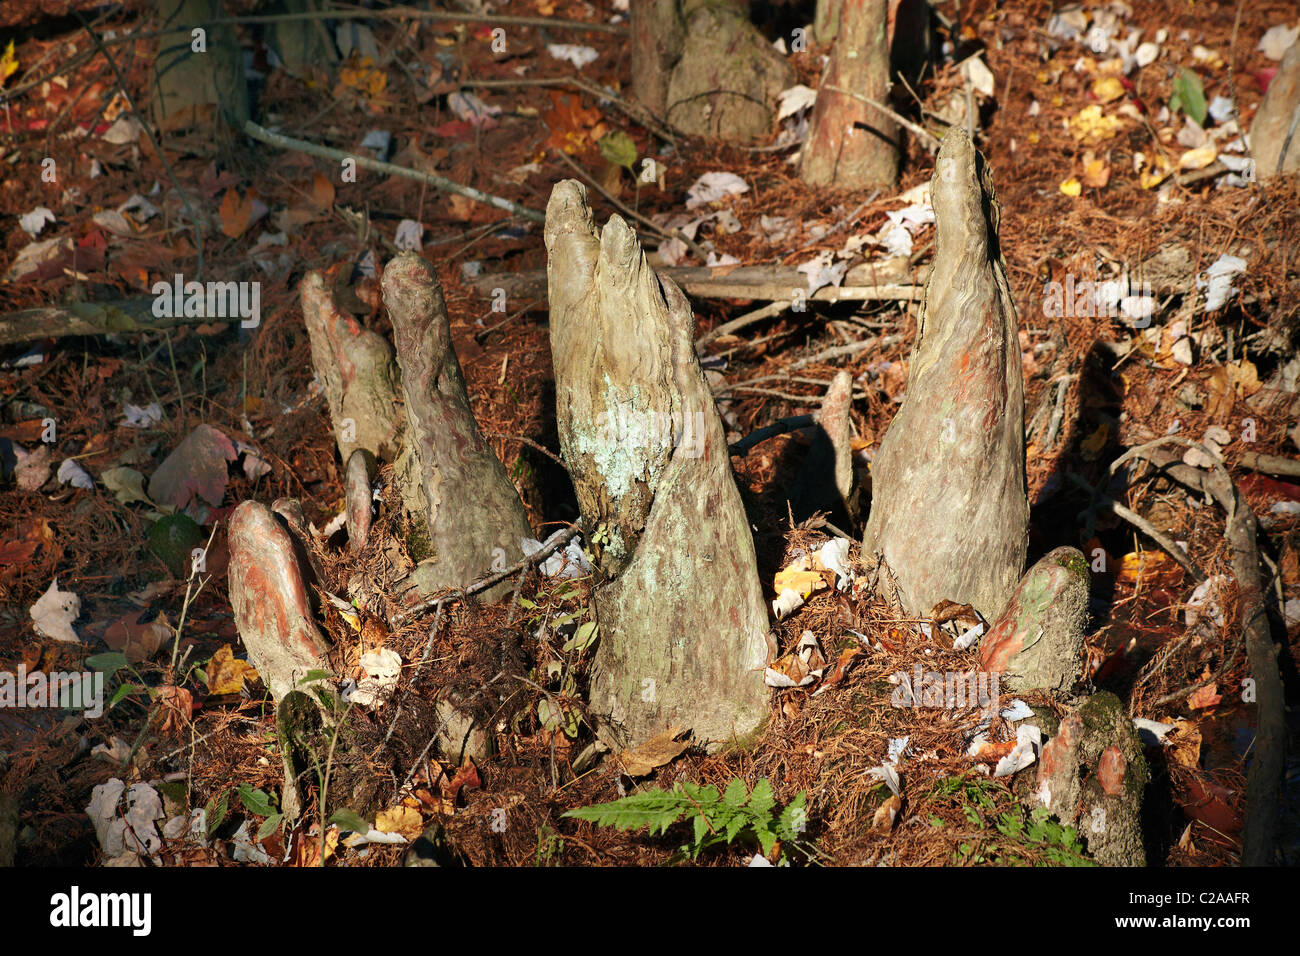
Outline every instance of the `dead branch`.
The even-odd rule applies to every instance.
[[[250,120],[245,122],[243,128],[244,133],[254,139],[282,149],[288,149],[339,162],[351,159],[359,166],[373,171],[420,181],[442,191],[451,192],[490,206],[507,211],[535,222],[545,222],[545,216],[541,212],[484,192],[437,175],[423,172],[320,145],[269,131]]]
[[[1222,464],[1216,462],[1208,472],[1182,463],[1181,457],[1162,448],[1170,444],[1199,449],[1212,459],[1217,458],[1203,446],[1179,436],[1170,436],[1129,449],[1110,466],[1112,475],[1127,461],[1139,458],[1146,460],[1169,477],[1192,490],[1211,496],[1227,513],[1225,536],[1230,547],[1232,568],[1238,585],[1240,620],[1256,696],[1258,726],[1253,757],[1247,775],[1246,817],[1241,864],[1248,866],[1273,865],[1279,816],[1278,797],[1286,750],[1287,736],[1283,691],[1275,645],[1270,634],[1259,569],[1255,515]]]

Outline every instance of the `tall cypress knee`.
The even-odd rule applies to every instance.
[[[864,543],[868,551],[881,550],[902,590],[903,607],[911,614],[927,614],[940,599],[972,604],[990,621],[1002,612],[1023,571],[1027,552],[1028,520],[1023,429],[1024,401],[1017,319],[998,243],[999,211],[988,168],[963,129],[949,131],[938,154],[931,190],[936,224],[934,261],[920,313],[905,397],[872,464],[873,498]]]
[[[548,207],[545,227],[559,439],[604,581],[593,593],[601,637],[593,667],[591,702],[602,736],[619,746],[639,742],[674,724],[690,729],[697,740],[715,745],[758,729],[767,708],[762,672],[766,659],[767,614],[756,570],[754,546],[734,477],[722,426],[693,347],[693,316],[683,293],[648,267],[633,231],[617,215],[598,233],[581,185],[571,180],[555,185]]]

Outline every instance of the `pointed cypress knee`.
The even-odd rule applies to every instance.
[[[491,571],[515,563],[523,556],[519,539],[533,536],[524,507],[503,466],[482,435],[469,405],[462,372],[452,345],[446,305],[435,273],[421,257],[408,251],[391,261],[384,270],[381,286],[392,323],[406,409],[406,450],[397,466],[397,478],[413,518],[423,525],[429,553],[414,576],[424,590],[467,586]],[[505,582],[483,594],[491,602],[510,592],[512,584]]]
[[[864,543],[868,553],[881,549],[901,588],[904,608],[911,614],[926,615],[940,599],[972,604],[990,621],[1000,615],[1022,573],[1027,551],[1028,521],[1023,430],[1024,401],[1017,319],[998,244],[999,212],[988,169],[962,129],[951,130],[939,150],[931,189],[936,225],[934,262],[920,313],[905,397],[872,464],[873,498]]]
[[[549,201],[546,226],[551,330],[560,443],[604,582],[594,593],[600,637],[593,669],[591,703],[602,737],[618,746],[639,742],[676,723],[690,729],[698,740],[714,746],[757,730],[767,709],[762,674],[766,658],[767,615],[756,570],[754,546],[734,478],[722,426],[693,347],[694,320],[683,293],[648,267],[632,229],[617,215],[598,233],[581,185],[571,180],[557,184]]]

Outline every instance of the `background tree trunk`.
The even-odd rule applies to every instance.
[[[218,0],[155,0],[155,11],[161,27],[169,31],[158,38],[158,52],[154,67],[153,95],[151,105],[153,122],[164,129],[178,125],[197,125],[206,107],[213,107],[220,124],[214,128],[214,138],[223,136],[222,129],[240,130],[249,116],[249,98],[244,75],[243,54],[231,25],[205,27],[205,53],[193,50],[192,28],[224,15]]]
[[[657,116],[662,117],[666,115],[668,83],[673,69],[680,58],[685,38],[685,31],[678,0],[630,0],[630,43],[633,92],[637,100]]]
[[[794,69],[749,21],[744,5],[718,0],[631,0],[631,38],[634,90],[642,103],[684,133],[746,143],[765,136],[772,131],[778,94],[795,83]]]
[[[593,668],[591,703],[604,738],[619,746],[639,742],[674,724],[691,729],[696,739],[715,745],[757,730],[767,709],[762,674],[767,657],[767,613],[757,575],[753,542],[733,476],[722,426],[693,347],[694,318],[681,291],[651,271],[632,231],[618,215],[598,234],[581,185],[571,180],[556,185],[547,209],[546,239],[558,426],[561,446],[591,538],[599,570],[609,579],[594,592],[601,637]]]
[[[938,154],[932,190],[936,229],[934,261],[919,317],[905,398],[872,464],[873,496],[864,543],[867,551],[881,550],[902,589],[903,607],[913,615],[926,615],[940,599],[971,604],[992,622],[1000,615],[1021,575],[1027,552],[1028,520],[1023,423],[1023,383],[1016,316],[998,246],[999,213],[988,169],[962,129],[949,131]]]
[[[819,36],[823,19],[836,26],[836,38],[812,114],[809,133],[801,156],[801,177],[811,185],[857,188],[868,186],[895,186],[902,135],[894,120],[872,106],[835,89],[846,90],[887,105],[890,82],[890,51],[886,28],[887,0],[871,0],[849,3],[839,0],[836,10],[818,10]]]

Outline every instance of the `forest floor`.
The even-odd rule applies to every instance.
[[[52,339],[8,347],[0,375],[5,481],[0,496],[0,672],[106,670],[114,707],[95,720],[55,709],[0,709],[0,790],[20,797],[19,864],[94,864],[104,857],[87,809],[95,785],[159,781],[169,815],[205,806],[210,840],[170,839],[154,862],[211,866],[245,859],[354,865],[396,865],[405,847],[341,839],[347,823],[321,821],[316,784],[295,827],[275,818],[281,774],[272,708],[248,673],[226,590],[225,518],[240,501],[297,497],[317,529],[340,514],[344,489],[324,398],[314,379],[297,290],[306,269],[334,269],[363,324],[392,331],[372,297],[374,269],[393,254],[400,222],[414,220],[442,283],[474,413],[519,489],[539,538],[578,517],[558,451],[545,296],[495,312],[471,279],[546,269],[540,226],[406,179],[360,171],[356,183],[340,183],[334,163],[244,140],[215,151],[199,133],[163,133],[162,154],[125,121],[147,98],[155,39],[112,44],[128,94],[69,11],[97,5],[17,0],[2,13],[16,40],[0,132],[4,216],[0,314],[46,305],[131,298],[195,268],[201,233],[205,277],[261,283],[261,325],[210,324],[145,335]],[[1174,725],[1163,746],[1146,748],[1152,774],[1144,821],[1150,865],[1226,865],[1238,860],[1253,708],[1241,702],[1247,674],[1221,512],[1141,473],[1108,483],[1107,468],[1126,448],[1175,432],[1198,440],[1217,425],[1229,471],[1259,517],[1269,614],[1291,702],[1300,690],[1300,483],[1247,468],[1251,453],[1297,458],[1297,180],[1238,186],[1182,155],[1204,144],[1168,103],[1193,80],[1208,104],[1228,97],[1247,126],[1276,62],[1256,47],[1269,27],[1294,24],[1294,3],[1085,5],[1094,25],[1108,16],[1159,45],[1158,59],[1129,73],[1116,93],[1101,54],[1049,30],[1049,2],[964,3],[958,48],[917,84],[925,110],[943,115],[965,96],[958,60],[978,53],[994,79],[992,95],[979,94],[977,144],[989,160],[1002,209],[1001,244],[1022,327],[1032,561],[1062,543],[1079,547],[1094,565],[1088,670],[1093,686],[1117,693],[1135,716]],[[1069,833],[1030,820],[1009,785],[966,754],[965,715],[890,706],[891,676],[929,660],[920,633],[825,587],[773,628],[784,655],[810,630],[829,662],[822,682],[774,692],[765,735],[744,751],[680,754],[632,779],[610,760],[577,774],[572,765],[593,738],[580,716],[586,659],[559,650],[585,611],[590,583],[531,575],[513,608],[450,604],[434,638],[435,681],[487,677],[483,650],[516,633],[531,675],[502,700],[495,756],[476,767],[412,762],[430,737],[422,721],[400,727],[371,769],[389,798],[388,828],[413,837],[434,820],[473,865],[663,864],[690,838],[688,823],[657,836],[567,819],[564,812],[650,786],[769,781],[778,808],[804,795],[808,827],[784,858],[842,864],[1081,863]],[[726,262],[791,267],[880,234],[905,191],[929,182],[933,156],[911,137],[896,192],[873,195],[805,188],[789,154],[681,139],[671,149],[617,107],[631,95],[625,38],[605,32],[509,27],[507,53],[494,53],[490,24],[350,20],[358,48],[376,47],[379,59],[299,78],[268,66],[260,25],[238,27],[256,72],[256,121],[287,135],[358,154],[373,129],[391,135],[390,163],[430,171],[538,210],[574,167],[646,216],[686,214],[686,191],[703,173],[734,173],[749,189],[716,202],[695,236]],[[766,318],[707,345],[730,441],[779,418],[813,412],[837,368],[853,373],[859,477],[903,396],[918,302],[820,303]],[[809,441],[787,433],[732,459],[753,525],[762,582],[833,535],[815,521],[793,528],[783,496]],[[236,443],[219,461],[184,460],[212,497],[195,514],[208,551],[202,571],[160,541],[161,485],[141,483],[204,423]],[[1114,276],[1169,249],[1173,282],[1148,330],[1117,316],[1043,313],[1049,282]],[[1216,625],[1186,637],[1195,579],[1123,519],[1097,510],[1078,480],[1106,491],[1174,537],[1215,587],[1195,602]],[[55,580],[81,600],[73,642],[38,633],[29,612]],[[661,184],[641,185],[596,144],[620,130],[667,171]],[[608,23],[610,2],[514,0],[497,12]],[[396,628],[365,620],[366,640],[419,661],[433,616]],[[1194,280],[1226,252],[1246,259],[1227,300],[1211,312]],[[1290,863],[1300,861],[1300,764],[1291,761],[1284,827]],[[766,303],[693,299],[700,334]],[[93,25],[100,35],[152,29],[131,2]],[[334,547],[324,567],[335,594],[365,562]],[[699,855],[703,865],[745,864],[756,849],[743,841]],[[879,769],[904,737],[898,811]],[[31,242],[63,239],[29,275],[11,269]],[[547,52],[557,42],[592,48],[597,58],[579,69]],[[934,226],[912,230],[911,269],[928,265]],[[457,89],[500,111],[487,122],[448,103]],[[791,57],[803,83],[817,87],[817,48]],[[323,626],[340,643],[361,640],[344,615],[330,614]],[[381,539],[398,528],[390,484],[376,526]],[[349,718],[382,735],[393,706]],[[52,213],[36,237],[17,221],[43,205]],[[919,122],[917,99],[899,86],[893,106]],[[874,344],[838,358],[802,359],[870,338]],[[598,224],[615,209],[589,187]],[[41,178],[46,156],[61,170],[53,184]],[[1014,739],[1014,727],[996,720],[993,739]],[[884,647],[867,650],[848,627]]]

